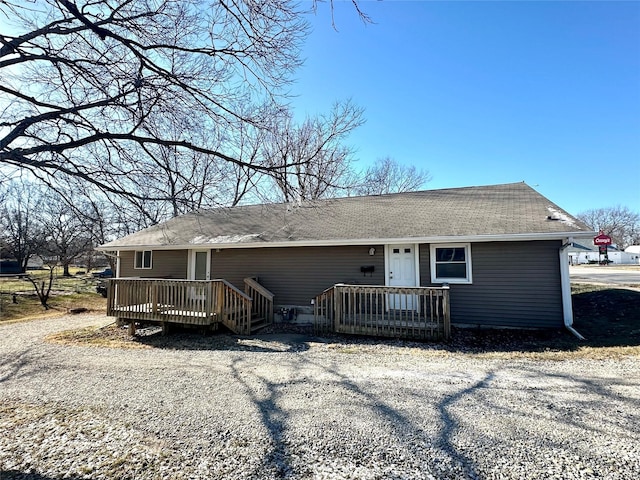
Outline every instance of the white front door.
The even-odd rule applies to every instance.
[[[189,265],[188,278],[191,280],[210,280],[210,271],[211,259],[210,250],[189,250]],[[191,298],[199,300],[204,300],[205,298],[204,287],[191,287]]]
[[[195,250],[193,257],[193,280],[210,280],[210,250]]]
[[[398,287],[413,287],[417,286],[416,253],[417,246],[413,244],[405,245],[389,245],[387,248],[388,255],[387,272],[387,285]],[[405,309],[409,310],[413,309],[413,295],[394,294],[389,296],[389,309]]]

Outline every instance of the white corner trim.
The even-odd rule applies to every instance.
[[[416,242],[414,245],[413,243],[415,268],[414,267],[415,273],[415,283],[416,287],[421,285],[420,280],[420,245]]]

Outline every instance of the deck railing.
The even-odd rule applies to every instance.
[[[399,287],[350,285],[338,284],[326,290],[314,299],[314,326],[317,334],[334,332],[405,338],[431,339],[435,340],[448,339],[450,335],[449,287]]]
[[[263,286],[254,278],[244,278],[245,292],[252,300],[252,315],[256,317],[263,318],[266,324],[271,324],[273,321],[273,306],[274,294]]]
[[[251,324],[252,298],[225,280],[214,280],[218,292],[216,306],[216,313],[220,321],[226,326],[237,334],[248,335],[251,333]]]
[[[107,315],[131,322],[139,321],[143,322],[176,323],[207,326],[220,322],[238,334],[248,334],[250,330],[251,314],[251,298],[225,280],[196,281],[188,280],[144,279],[117,278],[109,280],[107,303]]]

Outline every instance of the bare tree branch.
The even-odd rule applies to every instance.
[[[623,249],[629,245],[640,244],[640,214],[632,211],[627,207],[618,205],[618,206],[588,210],[578,214],[577,218],[582,221],[594,230],[601,231],[605,234],[611,237],[613,241],[619,248]]]
[[[132,175],[139,176],[133,183],[140,185],[157,170],[158,164],[150,153],[157,148],[177,149],[213,157],[243,169],[269,172],[260,163],[233,156],[233,135],[216,144],[194,143],[191,119],[197,119],[198,128],[208,130],[214,138],[224,138],[223,132],[236,131],[244,124],[261,125],[247,105],[273,102],[283,97],[290,75],[300,64],[298,49],[307,29],[300,10],[288,0],[219,1],[210,3],[200,0],[159,0],[152,2],[93,0],[35,0],[28,3],[0,1],[0,13],[11,19],[17,33],[0,35],[0,104],[4,110],[0,127],[0,164],[29,169],[43,177],[74,176],[90,182],[108,192],[136,197],[140,194],[130,188]],[[165,126],[172,124],[191,125],[176,136]],[[171,192],[163,192],[165,200]]]

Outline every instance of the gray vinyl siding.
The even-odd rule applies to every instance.
[[[135,251],[120,251],[120,277],[160,278],[185,279],[187,275],[187,250],[154,250],[152,253],[152,269],[134,269]]]
[[[311,299],[337,283],[384,285],[384,247],[379,244],[366,246],[262,248],[258,249],[223,249],[218,252],[212,250],[212,263],[211,278],[223,278],[243,290],[243,278],[248,277],[258,277],[260,283],[275,294],[274,303],[278,305],[289,305],[310,306]],[[374,272],[365,276],[359,269],[363,266],[374,266]],[[376,250],[374,257],[369,255],[369,249],[373,246]]]
[[[562,327],[563,319],[559,259],[558,251],[561,245],[560,241],[541,241],[537,242],[509,242],[475,243],[471,245],[473,284],[450,285],[451,319],[453,323],[483,326],[503,326],[528,328],[551,327]],[[420,253],[421,285],[430,286],[429,245],[421,245]]]
[[[544,327],[562,327],[563,319],[558,250],[561,245],[559,241],[538,242],[504,242],[476,243],[471,245],[473,284],[450,285],[450,308],[452,322],[456,324],[533,328]],[[297,247],[211,250],[211,279],[223,278],[243,290],[245,277],[257,277],[262,285],[275,294],[275,305],[290,305],[309,306],[312,298],[336,283],[379,285],[385,285],[384,245],[319,247]],[[152,270],[134,269],[134,252],[121,252],[120,276],[150,278],[187,278],[187,250],[153,251]],[[420,244],[420,286],[432,286],[430,276],[429,244]],[[363,266],[374,266],[375,271],[365,276],[359,269]],[[369,256],[369,249],[373,246],[376,251],[374,256]]]

